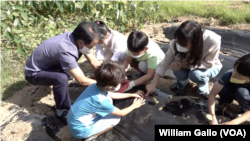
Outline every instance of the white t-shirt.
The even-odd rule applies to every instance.
[[[106,39],[105,43],[101,45],[100,44],[96,44],[96,51],[95,53],[97,60],[103,60],[104,58],[104,49],[114,54],[113,55],[111,58],[112,61],[114,61],[118,62],[119,60],[120,55],[125,52],[126,52],[127,46],[127,38],[126,36],[122,34],[117,31],[110,29],[111,30],[111,34],[109,35],[108,39]],[[110,48],[108,48],[109,42],[110,42],[113,35],[114,35]]]

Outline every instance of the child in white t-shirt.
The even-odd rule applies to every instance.
[[[101,41],[100,39],[97,45],[96,43],[96,50],[95,54],[98,61],[99,60],[102,64],[102,62],[106,62],[111,60],[119,63],[123,63],[125,59],[126,55],[127,43],[127,37],[117,31],[107,28],[107,27],[103,21],[95,21],[97,24],[99,28],[99,30],[101,34]]]

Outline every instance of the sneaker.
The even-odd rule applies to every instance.
[[[173,84],[170,86],[171,91],[172,90],[179,90],[180,89],[177,84],[177,82]],[[189,83],[189,80],[186,85],[185,85],[186,87]]]
[[[59,117],[57,114],[55,114],[57,118],[61,120],[63,123],[67,125],[67,117],[68,111],[64,111]]]
[[[91,136],[87,138],[83,139],[81,140],[83,141],[96,141],[94,140],[98,137],[94,135]]]
[[[172,90],[178,90],[179,89],[177,83],[177,82],[173,84],[170,86],[171,91]]]

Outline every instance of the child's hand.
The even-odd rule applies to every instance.
[[[177,71],[181,69],[181,65],[180,62],[175,62],[170,65],[173,70]]]
[[[145,96],[146,97],[150,94],[154,92],[155,88],[155,86],[151,83],[152,84],[148,84],[146,87],[147,92]]]
[[[134,99],[132,106],[133,104],[134,108],[138,108],[145,104],[145,99],[141,98],[135,98],[135,101]]]
[[[218,122],[216,117],[213,117],[211,122],[208,124],[213,125],[218,125]]]
[[[140,90],[139,90],[136,92],[135,93],[136,96],[135,97],[139,98],[143,98],[144,96],[144,92]]]

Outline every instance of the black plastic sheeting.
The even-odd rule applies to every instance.
[[[208,112],[207,101],[199,99],[195,97],[189,96],[177,96],[175,95],[169,96],[174,92],[170,91],[161,91],[157,90],[151,95],[146,98],[146,104],[139,108],[133,111],[121,119],[120,123],[111,130],[103,134],[96,139],[96,141],[108,140],[109,141],[148,141],[154,140],[154,127],[156,124],[173,125],[206,125],[210,122],[206,119],[206,115]],[[217,81],[222,75],[226,71],[233,68],[233,65],[236,60],[243,55],[250,53],[250,32],[236,31],[224,30],[220,29],[216,29],[206,28],[213,31],[222,36],[221,51],[230,55],[231,57],[220,54],[219,59],[220,57],[223,67],[217,77],[210,80],[212,82]],[[60,138],[56,136],[56,133],[60,131],[63,126],[67,126],[51,115],[43,120],[46,131],[50,136],[56,140],[60,140]],[[125,108],[131,105],[134,99],[125,99],[123,100],[115,100],[114,103],[115,106],[121,109]],[[219,108],[216,104],[216,114],[218,120],[224,120],[221,122],[229,121],[235,117],[230,116],[225,112],[222,119],[222,108]],[[175,30],[179,27],[173,27],[164,29],[165,36],[172,41]],[[144,84],[133,88],[133,89],[128,92],[135,92],[140,89],[146,93]],[[170,70],[165,73],[165,77],[170,78],[175,78]],[[169,46],[167,44],[163,45],[162,49],[165,53]],[[154,97],[159,101],[158,105],[152,97]],[[242,123],[250,125],[250,122],[246,122]]]
[[[98,137],[95,141],[101,141],[105,139],[109,141],[114,141],[118,140],[123,141],[150,141],[154,140],[154,127],[156,124],[173,125],[208,125],[210,121],[206,119],[206,114],[208,114],[207,100],[201,100],[195,97],[189,96],[173,96],[169,101],[170,95],[158,90],[157,90],[150,96],[146,97],[146,104],[139,108],[133,111],[121,119],[120,123],[111,130]],[[225,112],[222,119],[222,108],[218,108],[216,105],[216,111],[217,119],[223,122],[229,121],[235,117],[230,116]],[[119,100],[113,101],[115,102],[115,106],[121,109],[125,108],[131,105],[133,101],[132,97],[131,99]],[[141,85],[134,88],[127,92],[135,92],[139,89],[145,91],[145,86]],[[154,96],[159,103],[157,104],[153,98]],[[250,125],[250,122],[246,122],[242,124]]]

